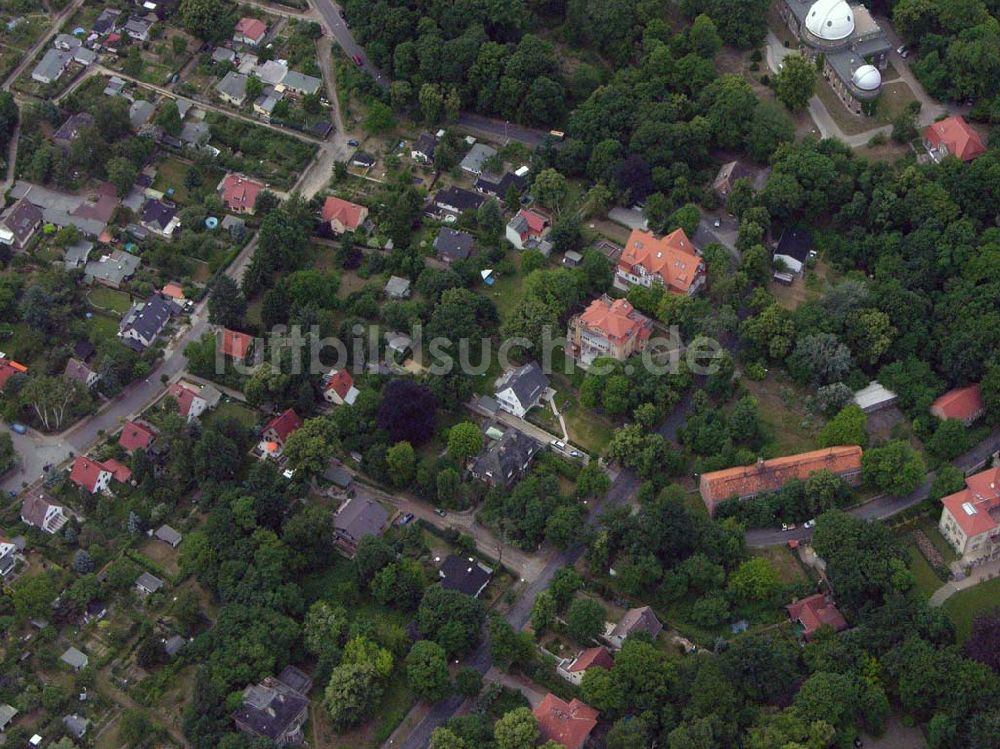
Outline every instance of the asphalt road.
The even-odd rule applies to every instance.
[[[493,119],[479,115],[462,112],[457,121],[457,125],[475,134],[485,135],[497,140],[516,141],[531,147],[536,147],[542,144],[549,133],[545,131],[526,127],[510,122]]]
[[[383,88],[388,88],[390,84],[389,77],[373,64],[369,59],[365,51],[356,41],[346,22],[340,15],[340,7],[331,0],[313,0],[313,4],[322,17],[327,30],[332,37],[350,58],[360,57],[362,61],[361,67]]]

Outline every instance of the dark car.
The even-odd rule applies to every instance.
[[[397,526],[400,527],[404,526],[413,520],[414,516],[412,513],[404,513],[397,521]]]
[[[358,54],[354,54],[352,58],[356,65],[361,66],[363,65],[363,61],[362,57]]]

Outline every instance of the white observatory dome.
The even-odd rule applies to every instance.
[[[847,38],[854,32],[855,26],[853,11],[846,0],[817,0],[810,9],[805,21],[806,27],[814,36],[826,41],[837,41]]]
[[[866,91],[874,91],[878,90],[881,84],[881,75],[879,71],[875,66],[866,64],[859,67],[854,73],[852,77],[853,84],[859,89]]]

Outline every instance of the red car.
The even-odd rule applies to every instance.
[[[361,56],[357,54],[355,54],[352,58],[355,63],[359,66],[363,66],[363,60]]]

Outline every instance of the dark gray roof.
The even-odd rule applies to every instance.
[[[474,463],[472,473],[477,478],[499,486],[509,486],[517,476],[521,476],[542,446],[538,441],[514,428],[509,428],[500,439],[487,447]]]
[[[176,207],[169,205],[158,199],[151,199],[144,204],[142,210],[142,223],[158,227],[161,231],[165,229],[177,214]]]
[[[140,258],[120,250],[113,250],[111,255],[103,256],[99,259],[89,261],[85,267],[85,277],[89,280],[97,280],[104,281],[112,285],[117,286],[135,273],[140,264]]]
[[[806,259],[809,252],[813,247],[812,235],[808,230],[801,228],[786,228],[783,232],[779,240],[775,253],[796,259],[803,263]]]
[[[513,390],[515,396],[522,405],[526,407],[536,402],[550,384],[538,363],[533,361],[525,365],[508,371],[497,388],[498,393],[509,388]]]
[[[473,237],[467,233],[444,227],[439,232],[433,243],[434,249],[438,255],[449,260],[463,260],[468,258],[473,248]]]
[[[298,720],[308,705],[308,699],[302,695],[276,679],[266,678],[261,684],[247,687],[244,693],[244,702],[233,714],[234,720],[242,727],[256,735],[277,739],[285,734]]]
[[[433,159],[434,154],[437,143],[437,139],[434,135],[425,132],[420,134],[413,146],[411,151],[421,153],[429,159]]]
[[[478,209],[485,200],[482,196],[474,192],[453,186],[450,186],[436,193],[435,202],[439,207],[443,207],[453,208],[461,212]]]
[[[216,85],[216,89],[222,94],[224,94],[237,101],[241,101],[245,99],[246,95],[246,91],[248,76],[231,71]]]
[[[491,571],[471,557],[463,557],[456,555],[450,555],[444,561],[439,570],[442,587],[451,590],[456,590],[470,596],[476,597],[491,579]]]
[[[130,105],[129,112],[130,123],[133,129],[139,129],[151,119],[155,110],[155,106],[150,102],[143,100],[136,100]]]
[[[81,739],[85,735],[91,721],[76,714],[64,716],[63,723],[68,733],[75,739]]]
[[[175,546],[181,542],[183,537],[180,533],[168,525],[163,525],[156,530],[154,535],[157,539],[165,542],[173,546]]]
[[[312,688],[313,684],[313,680],[305,673],[296,667],[289,665],[284,668],[276,679],[284,685],[302,695],[308,695]]]
[[[366,498],[354,497],[347,500],[334,517],[334,527],[337,534],[356,543],[365,535],[380,535],[388,519],[388,513],[379,503]]]
[[[493,156],[497,154],[497,150],[483,143],[476,143],[470,150],[462,160],[460,164],[462,169],[478,175],[482,173],[484,163]]]
[[[110,32],[116,25],[121,12],[117,9],[105,8],[98,17],[92,26],[92,30],[99,34]]]
[[[481,192],[504,198],[512,185],[519,194],[524,188],[526,184],[526,177],[519,176],[511,172],[507,172],[501,177],[483,172],[477,179],[475,183],[475,188]]]
[[[94,118],[89,112],[78,112],[67,119],[53,135],[53,140],[62,143],[70,143],[76,139],[79,135],[81,130],[94,124]]]
[[[68,269],[72,269],[77,268],[84,264],[88,261],[90,253],[93,249],[95,243],[82,239],[65,248],[64,253],[64,266]]]
[[[368,167],[374,165],[376,162],[376,158],[372,155],[366,152],[358,150],[352,157],[352,162],[361,165]]]
[[[122,321],[121,333],[131,330],[135,330],[144,341],[152,341],[163,329],[171,317],[178,312],[178,306],[173,302],[158,295],[154,295],[140,307],[134,306]]]
[[[23,197],[11,210],[4,219],[4,223],[10,231],[14,233],[17,243],[22,246],[26,242],[41,223],[43,219],[42,211]]]
[[[74,344],[73,351],[75,357],[84,361],[89,360],[96,353],[96,349],[90,341],[81,339]]]
[[[352,474],[341,465],[335,465],[331,464],[323,473],[323,478],[339,487],[344,488],[348,487],[352,482],[353,478]]]
[[[147,572],[143,572],[136,580],[136,585],[141,587],[151,592],[155,592],[162,588],[164,584],[163,581]]]

